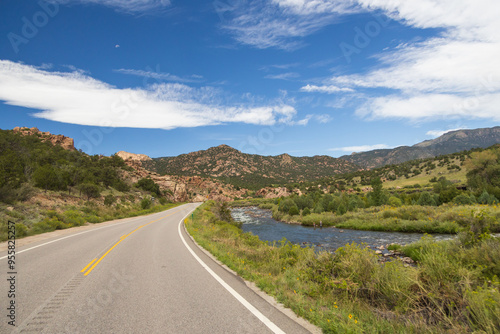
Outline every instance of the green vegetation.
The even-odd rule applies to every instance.
[[[18,238],[40,233],[82,225],[86,223],[98,223],[103,221],[160,211],[172,207],[160,191],[159,186],[152,180],[148,178],[138,180],[137,184],[131,185],[127,179],[127,173],[132,171],[119,156],[106,157],[97,155],[89,156],[82,152],[66,150],[59,146],[43,141],[37,135],[24,135],[8,130],[0,130],[0,241],[6,240],[7,220],[15,221]],[[159,197],[159,205],[150,199],[151,195]]]
[[[29,190],[32,186],[45,190],[66,191],[70,194],[75,187],[89,199],[98,197],[101,190],[112,187],[119,191],[123,191],[131,187],[119,176],[119,171],[129,169],[118,156],[107,157],[99,156],[89,156],[82,152],[66,150],[59,146],[53,145],[49,142],[44,142],[37,136],[27,136],[8,130],[0,130],[0,202],[11,203],[28,199],[31,194]]]
[[[286,198],[252,200],[237,201],[232,205],[258,205],[272,210],[274,219],[311,226],[322,221],[325,226],[332,225],[337,227],[366,230],[433,233],[456,233],[462,228],[467,227],[474,221],[475,213],[483,209],[481,205],[494,205],[500,203],[495,195],[500,191],[500,147],[493,147],[487,150],[478,150],[463,161],[468,167],[466,186],[458,186],[443,176],[431,178],[432,185],[425,188],[414,186],[406,188],[401,191],[384,188],[382,180],[377,176],[371,176],[371,192],[351,192],[335,190],[329,193],[322,192],[317,186],[307,189],[303,195],[295,194]],[[495,205],[486,209],[496,221],[491,224],[492,231],[500,232],[500,212]]]
[[[71,205],[60,207],[54,210],[41,210],[28,204],[18,203],[13,207],[8,208],[5,204],[0,204],[0,241],[7,241],[7,220],[16,221],[16,228],[17,238],[78,226],[90,223],[94,224],[110,220],[133,217],[151,213],[163,211],[182,204],[183,203],[169,203],[162,205],[150,205],[144,209],[141,203],[133,203],[122,201],[122,204],[108,205],[104,206],[98,205],[94,202],[87,202],[82,205],[77,206]]]
[[[496,333],[500,330],[500,239],[488,236],[488,222],[498,221],[498,217],[491,217],[487,208],[475,213],[477,219],[457,239],[443,242],[434,242],[431,237],[424,238],[418,243],[403,247],[395,245],[391,248],[399,250],[417,262],[416,266],[409,265],[398,259],[388,262],[381,262],[375,252],[361,245],[353,244],[340,248],[334,253],[316,252],[311,248],[303,248],[283,240],[279,243],[268,243],[249,233],[244,233],[232,223],[227,223],[216,218],[217,208],[216,203],[208,201],[194,212],[194,220],[186,219],[185,224],[188,231],[199,244],[244,278],[254,282],[263,290],[291,309],[298,315],[321,327],[324,333],[463,333],[467,332]],[[394,212],[404,214],[403,210]],[[410,216],[415,212],[406,212]],[[420,207],[425,209],[437,207]]]
[[[383,188],[394,192],[398,192],[421,191],[431,191],[435,182],[440,178],[444,177],[449,180],[455,187],[460,186],[465,186],[467,182],[466,160],[471,158],[472,153],[494,150],[498,146],[494,146],[488,149],[477,149],[450,154],[433,158],[412,160],[396,165],[389,165],[382,167],[369,170],[362,170],[328,177],[311,182],[293,183],[286,187],[300,189],[303,193],[308,191],[321,189],[329,192],[342,191],[350,189],[360,192],[363,189],[371,186],[372,179],[380,178],[383,182]]]

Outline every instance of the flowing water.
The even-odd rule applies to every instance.
[[[367,231],[344,229],[330,227],[316,228],[293,224],[282,223],[273,219],[271,211],[262,209],[255,207],[245,207],[241,208],[233,208],[231,214],[236,221],[242,222],[242,229],[246,232],[251,232],[262,240],[271,241],[280,241],[284,236],[287,240],[300,245],[310,245],[332,251],[349,243],[355,242],[359,244],[364,243],[375,249],[393,243],[395,243],[403,245],[417,241],[425,234],[421,233],[408,233]],[[441,235],[433,235],[436,240],[441,240],[453,238],[453,235]]]

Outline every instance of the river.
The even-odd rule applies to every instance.
[[[287,240],[300,245],[309,245],[332,251],[349,243],[355,242],[359,244],[364,243],[374,249],[378,249],[382,246],[386,247],[388,244],[395,243],[403,245],[418,241],[425,234],[421,233],[384,232],[343,229],[331,227],[316,228],[293,224],[282,223],[273,219],[271,211],[262,209],[255,207],[243,207],[241,208],[233,208],[231,212],[233,218],[237,221],[241,222],[243,231],[247,232],[251,232],[262,240],[271,241],[280,241],[284,236]],[[437,240],[441,240],[453,238],[453,235],[445,235],[441,234],[432,236]],[[383,252],[387,252],[384,248]]]

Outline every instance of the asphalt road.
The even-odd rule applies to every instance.
[[[244,281],[215,262],[193,243],[180,223],[199,204],[187,204],[163,212],[141,217],[124,219],[108,225],[49,239],[18,247],[15,262],[15,274],[9,274],[6,250],[0,254],[0,269],[3,277],[0,304],[2,312],[0,332],[45,333],[262,333],[308,333],[310,332],[269,303],[247,286]],[[15,301],[15,328],[8,324],[11,300]],[[7,296],[14,288],[15,298]],[[15,281],[7,281],[11,276],[15,276]]]

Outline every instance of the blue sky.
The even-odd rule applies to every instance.
[[[495,0],[460,1],[438,0],[254,0],[179,1],[173,0],[67,0],[33,1],[1,0],[0,5],[0,129],[11,129],[16,126],[36,126],[41,130],[73,137],[76,147],[90,154],[110,155],[121,150],[157,157],[175,155],[226,144],[248,153],[271,155],[286,153],[296,156],[329,155],[336,157],[356,151],[407,145],[434,138],[448,130],[497,126],[500,122],[500,39],[499,2]]]

